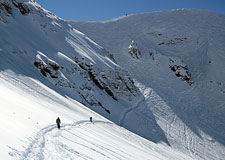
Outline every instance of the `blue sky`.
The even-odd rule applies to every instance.
[[[209,10],[225,14],[225,0],[34,0],[37,2],[43,7],[58,16],[64,19],[71,20],[82,20],[86,21],[87,20],[91,21],[100,20],[107,20],[121,16],[127,14],[143,13],[148,12],[167,10],[174,9],[183,8],[187,8],[202,9]]]

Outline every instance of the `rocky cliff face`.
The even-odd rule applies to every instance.
[[[101,114],[106,115],[112,119],[119,119],[121,115],[117,114],[118,110],[114,105],[120,106],[119,110],[123,110],[123,105],[132,103],[141,96],[139,89],[135,86],[132,78],[128,72],[120,67],[115,61],[111,53],[106,50],[91,40],[84,34],[74,29],[70,24],[44,9],[34,1],[26,0],[10,0],[8,1],[0,2],[0,26],[2,33],[0,40],[1,47],[1,51],[6,54],[14,61],[16,66],[21,66],[21,64],[16,64],[18,57],[37,72],[40,76],[40,78],[50,82],[51,83],[65,94],[77,100]]]
[[[129,49],[128,52],[133,58],[135,58],[139,59],[141,56],[141,51],[139,50],[137,45],[135,41],[133,40],[132,39],[131,43],[128,48]]]
[[[8,23],[8,20],[11,16],[12,18],[13,11],[12,13],[12,8],[9,3],[5,2],[0,2],[0,21],[4,23]]]
[[[133,80],[130,76],[128,72],[123,70],[119,67],[115,67],[114,70],[108,69],[103,69],[87,62],[84,58],[80,59],[74,56],[70,63],[68,61],[66,66],[62,64],[58,63],[44,55],[44,54],[40,52],[36,55],[36,59],[33,65],[38,69],[42,76],[43,76],[55,85],[61,88],[70,88],[73,92],[77,92],[85,105],[90,106],[95,106],[100,107],[106,111],[109,115],[111,110],[106,108],[101,101],[99,95],[96,97],[95,93],[98,92],[95,90],[100,89],[101,93],[106,95],[110,97],[115,101],[120,102],[120,100],[131,102],[140,96],[139,90],[135,86]]]

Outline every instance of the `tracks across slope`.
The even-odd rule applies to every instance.
[[[60,130],[57,129],[56,125],[50,125],[40,130],[35,137],[31,138],[29,146],[22,152],[17,152],[17,159],[24,160],[30,160],[61,159],[65,160],[66,159],[74,160],[72,159],[83,159],[87,160],[100,159],[109,160],[113,159],[120,160],[132,160],[141,159],[145,160],[152,159],[156,160],[169,159],[190,159],[182,154],[171,150],[170,148],[166,148],[166,146],[160,146],[150,142],[130,132],[125,129],[114,124],[114,123],[102,121],[96,121],[92,122],[86,121],[79,121],[73,124],[63,124]]]

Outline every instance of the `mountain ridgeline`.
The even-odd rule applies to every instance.
[[[196,159],[223,159],[225,152],[225,69],[225,16],[220,14],[201,10],[176,10],[124,16],[113,20],[97,22],[66,21],[44,9],[33,0],[6,0],[0,2],[0,72],[5,73],[9,70],[19,76],[25,76],[39,81],[66,98],[75,100],[79,102],[108,119],[147,139],[156,143],[163,143]]]
[[[225,96],[225,45],[225,15],[203,10],[183,9],[167,11],[130,15],[124,16],[107,21],[93,22],[68,21],[72,26],[85,34],[107,50],[113,55],[115,60],[119,65],[128,70],[134,80],[136,85],[144,96],[144,102],[139,103],[138,107],[134,108],[129,114],[137,112],[141,115],[145,116],[144,120],[139,120],[146,126],[152,126],[157,125],[161,132],[150,127],[151,133],[155,132],[164,134],[167,141],[159,139],[178,149],[183,151],[197,159],[223,159],[224,155],[225,135],[225,102],[224,104]],[[131,119],[127,117],[122,125],[128,128],[132,128],[130,123]],[[156,139],[152,134],[148,139]],[[134,119],[131,121],[139,121]]]
[[[24,2],[13,0],[11,1],[1,2],[1,19],[3,34],[1,41],[2,47],[1,52],[12,58],[13,56],[23,58],[24,56],[24,63],[28,63],[47,80],[57,87],[64,91],[72,97],[76,99],[95,110],[102,113],[113,114],[113,108],[106,103],[102,102],[101,99],[107,98],[114,101],[118,104],[120,100],[126,103],[132,102],[141,96],[141,95],[137,87],[135,87],[133,80],[127,71],[123,69],[114,62],[112,55],[83,34],[71,27],[68,23],[45,10],[41,8],[38,4],[33,1],[24,1]],[[14,36],[12,41],[10,38],[6,39],[9,30],[14,31]],[[20,43],[13,43],[16,41],[20,41]],[[13,29],[18,26],[18,30]],[[26,32],[26,28],[31,28]]]

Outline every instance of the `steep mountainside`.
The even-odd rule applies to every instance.
[[[183,151],[197,159],[224,159],[225,155],[225,69],[225,15],[199,10],[173,10],[171,11],[159,12],[125,16],[108,21],[96,22],[83,22],[71,21],[70,25],[84,33],[93,40],[102,46],[112,54],[116,62],[128,71],[135,80],[135,84],[141,91],[144,97],[143,102],[137,102],[127,110],[127,116],[123,118],[121,125],[132,129],[131,121],[138,124],[139,120],[143,127],[136,127],[136,133],[151,127],[151,134],[145,135],[149,140],[156,141],[163,141],[170,145]],[[133,118],[134,112],[144,116],[143,120]],[[161,139],[162,136],[156,136],[153,132],[165,134],[165,138]],[[160,129],[156,130],[151,126],[159,125]],[[148,120],[153,118],[153,121]]]
[[[117,158],[127,159],[131,154],[115,147],[120,141],[126,148],[129,144],[133,145],[130,153],[136,152],[143,153],[144,160],[149,156],[156,159],[164,159],[172,147],[178,149],[196,159],[223,159],[225,155],[225,62],[225,16],[207,11],[191,10],[179,10],[127,16],[104,22],[69,22],[61,19],[44,9],[33,0],[6,0],[0,2],[0,87],[2,91],[0,98],[1,114],[0,118],[3,123],[0,134],[1,139],[0,150],[2,157],[15,157],[19,159],[70,158],[75,155],[89,159],[98,152],[99,156],[107,157],[106,152]],[[82,123],[80,132],[85,134],[92,132],[96,135],[92,137],[99,140],[99,135],[104,134],[111,139],[104,145],[95,143],[92,139],[80,136],[76,140],[72,140],[79,135],[73,133],[81,126],[71,123],[89,117],[100,120],[99,124],[91,124],[91,130],[85,127],[86,122]],[[85,106],[99,113],[108,119],[155,143],[165,143],[158,148],[155,144],[147,142],[139,137],[134,136],[115,126],[99,115],[89,110]],[[59,115],[63,118],[65,123],[63,133],[55,132],[52,120]],[[189,159],[179,152],[171,153],[167,159]],[[48,154],[51,149],[55,151],[60,150],[59,156]],[[116,144],[112,151],[108,146],[108,142]],[[79,150],[83,147],[88,150],[87,154]],[[34,139],[28,140],[31,135],[35,135],[39,131]],[[98,133],[96,127],[101,126]],[[85,146],[82,141],[89,144]],[[57,141],[51,140],[55,137]],[[118,137],[121,133],[124,136]],[[103,130],[104,126],[108,130]],[[152,151],[157,149],[157,153]]]
[[[165,136],[153,116],[145,115],[132,111],[139,107],[140,104],[144,103],[144,97],[136,85],[129,72],[120,67],[116,62],[112,54],[97,44],[82,33],[72,27],[68,22],[61,19],[44,9],[33,0],[5,0],[0,2],[0,105],[1,109],[0,116],[1,125],[0,140],[0,157],[5,160],[10,159],[122,159],[190,159],[190,157],[174,150],[164,144],[155,144],[116,125],[115,123],[123,125],[142,136],[157,142],[162,141],[168,143]],[[61,117],[62,123],[62,128],[58,131],[54,123],[57,116]],[[129,126],[123,124],[127,124],[127,118],[132,118]],[[93,118],[93,123],[87,121],[91,115]],[[135,52],[134,50],[135,44],[131,46],[131,52]]]
[[[10,69],[19,74],[34,77],[40,75],[41,79],[47,80],[65,95],[79,101],[112,120],[117,121],[120,117],[120,113],[124,110],[124,106],[137,101],[143,97],[135,85],[129,73],[116,64],[111,54],[91,40],[83,34],[71,27],[68,23],[45,10],[33,1],[24,1],[9,0],[0,3],[0,21],[1,33],[0,42],[1,70],[4,71]]]

